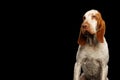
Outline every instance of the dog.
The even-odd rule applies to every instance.
[[[84,14],[83,19],[83,21],[80,28],[80,31],[78,39],[78,44],[79,44],[76,56],[76,61],[74,65],[74,71],[73,80],[108,80],[108,76],[107,78],[108,73],[108,69],[109,55],[108,43],[107,42],[104,35],[105,35],[105,31],[106,27],[105,22],[102,17],[101,13],[98,10],[92,9],[88,11]]]

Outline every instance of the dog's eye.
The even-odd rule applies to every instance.
[[[93,19],[97,19],[97,16],[93,15],[92,18]]]
[[[92,18],[96,18],[95,14],[94,16],[93,14]]]
[[[84,15],[83,18],[84,21],[86,19]]]

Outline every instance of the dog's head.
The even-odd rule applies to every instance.
[[[83,45],[86,43],[86,35],[95,35],[97,39],[97,41],[103,43],[104,41],[103,37],[104,39],[105,30],[105,24],[104,20],[103,20],[100,12],[96,10],[93,9],[88,11],[84,14],[83,19],[83,21],[81,25],[80,32],[78,40],[78,44]]]

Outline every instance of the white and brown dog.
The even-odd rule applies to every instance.
[[[99,11],[93,9],[88,11],[84,14],[83,19],[83,23],[81,25],[80,32],[78,40],[78,43],[79,45],[76,57],[76,62],[74,66],[74,76],[73,80],[108,80],[107,76],[108,74],[108,70],[109,54],[108,45],[104,36],[105,34],[105,21],[103,20],[101,15]]]

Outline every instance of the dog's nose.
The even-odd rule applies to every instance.
[[[87,29],[88,27],[88,25],[86,24],[82,24],[83,29]]]

